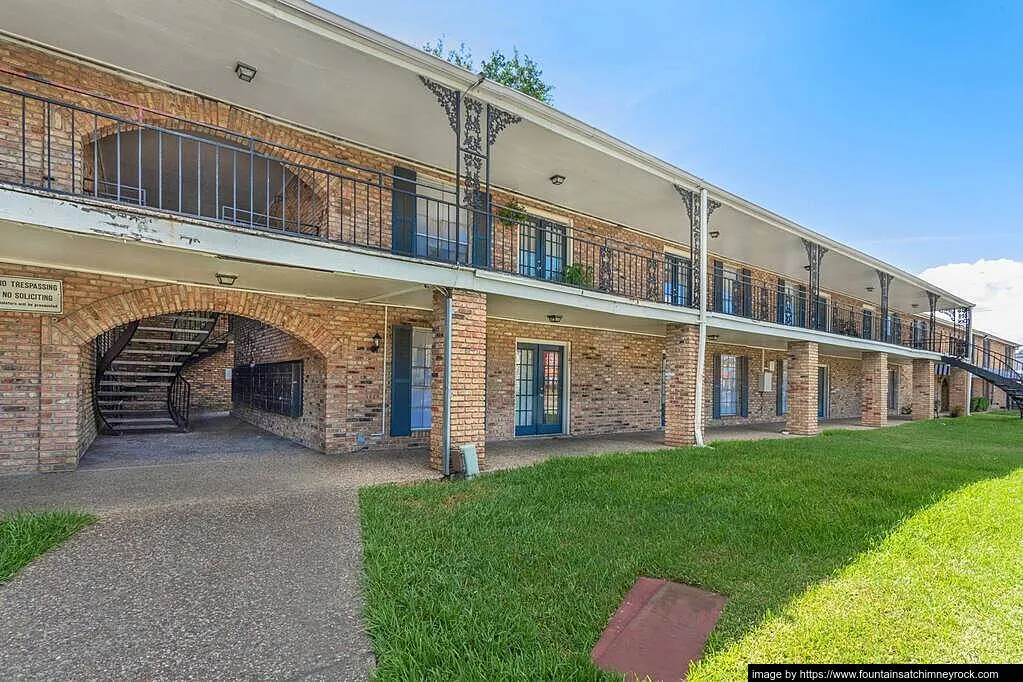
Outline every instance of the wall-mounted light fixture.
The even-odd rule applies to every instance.
[[[710,238],[715,239],[719,237],[720,236],[720,232],[715,230],[716,231],[711,231],[708,233]]]
[[[241,62],[237,62],[234,70],[238,78],[244,82],[251,83],[257,74],[257,70],[256,68]]]
[[[549,179],[552,184],[556,186],[559,186],[564,184],[566,180],[565,176],[560,174],[553,174]]]
[[[552,323],[560,323],[564,317],[559,314],[548,314],[547,317],[548,321]]]
[[[382,338],[379,333],[375,333],[371,340],[370,351],[374,353],[378,352],[381,344]]]
[[[216,273],[215,277],[218,283],[223,286],[232,286],[236,281],[238,277],[237,275],[226,273]]]
[[[709,334],[711,335],[707,335],[707,340],[710,341],[716,341],[720,338],[719,335],[713,334]]]

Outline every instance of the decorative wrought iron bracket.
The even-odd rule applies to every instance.
[[[818,321],[820,293],[820,275],[823,256],[828,252],[828,248],[802,237],[803,243],[807,256],[810,275],[809,280],[809,303],[807,313],[807,325],[814,330],[820,326]]]
[[[698,308],[701,306],[700,294],[701,290],[701,282],[704,275],[700,270],[702,242],[701,238],[704,227],[709,228],[710,218],[714,211],[721,206],[720,202],[708,198],[707,213],[707,226],[700,225],[701,219],[700,192],[691,190],[680,185],[674,184],[675,189],[681,197],[690,225],[690,276],[691,280],[689,288],[691,305]]]
[[[456,137],[456,203],[467,206],[476,211],[484,211],[490,221],[490,173],[491,149],[501,132],[510,125],[521,122],[521,117],[469,96],[459,90],[445,86],[420,74],[422,84],[433,93],[447,116],[449,124]],[[460,220],[456,214],[456,223]],[[484,119],[486,132],[484,136]]]

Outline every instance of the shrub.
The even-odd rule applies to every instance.
[[[972,397],[971,404],[971,412],[980,412],[987,411],[990,407],[991,401],[986,397]]]
[[[963,415],[963,410],[962,406],[955,405],[951,407],[949,412],[951,417],[959,417]]]

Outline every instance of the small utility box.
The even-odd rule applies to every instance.
[[[771,392],[773,389],[773,373],[769,371],[765,371],[761,377],[760,392]]]
[[[464,444],[460,446],[463,463],[463,472],[467,481],[476,478],[479,474],[479,469],[477,449],[475,444]]]

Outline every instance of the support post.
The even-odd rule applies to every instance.
[[[696,192],[675,183],[674,187],[681,197],[690,225],[690,270],[689,303],[692,308],[705,309],[706,291],[707,240],[710,218],[715,210],[721,206],[720,202],[707,199],[705,189]]]
[[[789,365],[786,379],[788,383],[789,409],[785,428],[791,433],[798,435],[815,435],[819,432],[818,415],[818,345],[814,342],[788,342],[788,359]]]
[[[811,329],[820,329],[822,321],[818,319],[819,315],[820,287],[820,275],[822,259],[828,249],[803,237],[802,241],[807,254],[809,273],[807,309],[804,324]]]
[[[936,318],[937,304],[939,299],[939,295],[929,292],[927,293],[929,304],[929,311],[928,346],[928,350],[934,351],[938,350],[936,347]]]
[[[881,340],[885,342],[891,342],[891,324],[889,308],[889,296],[890,286],[893,276],[881,270],[877,270],[877,274],[879,279],[881,298]]]

